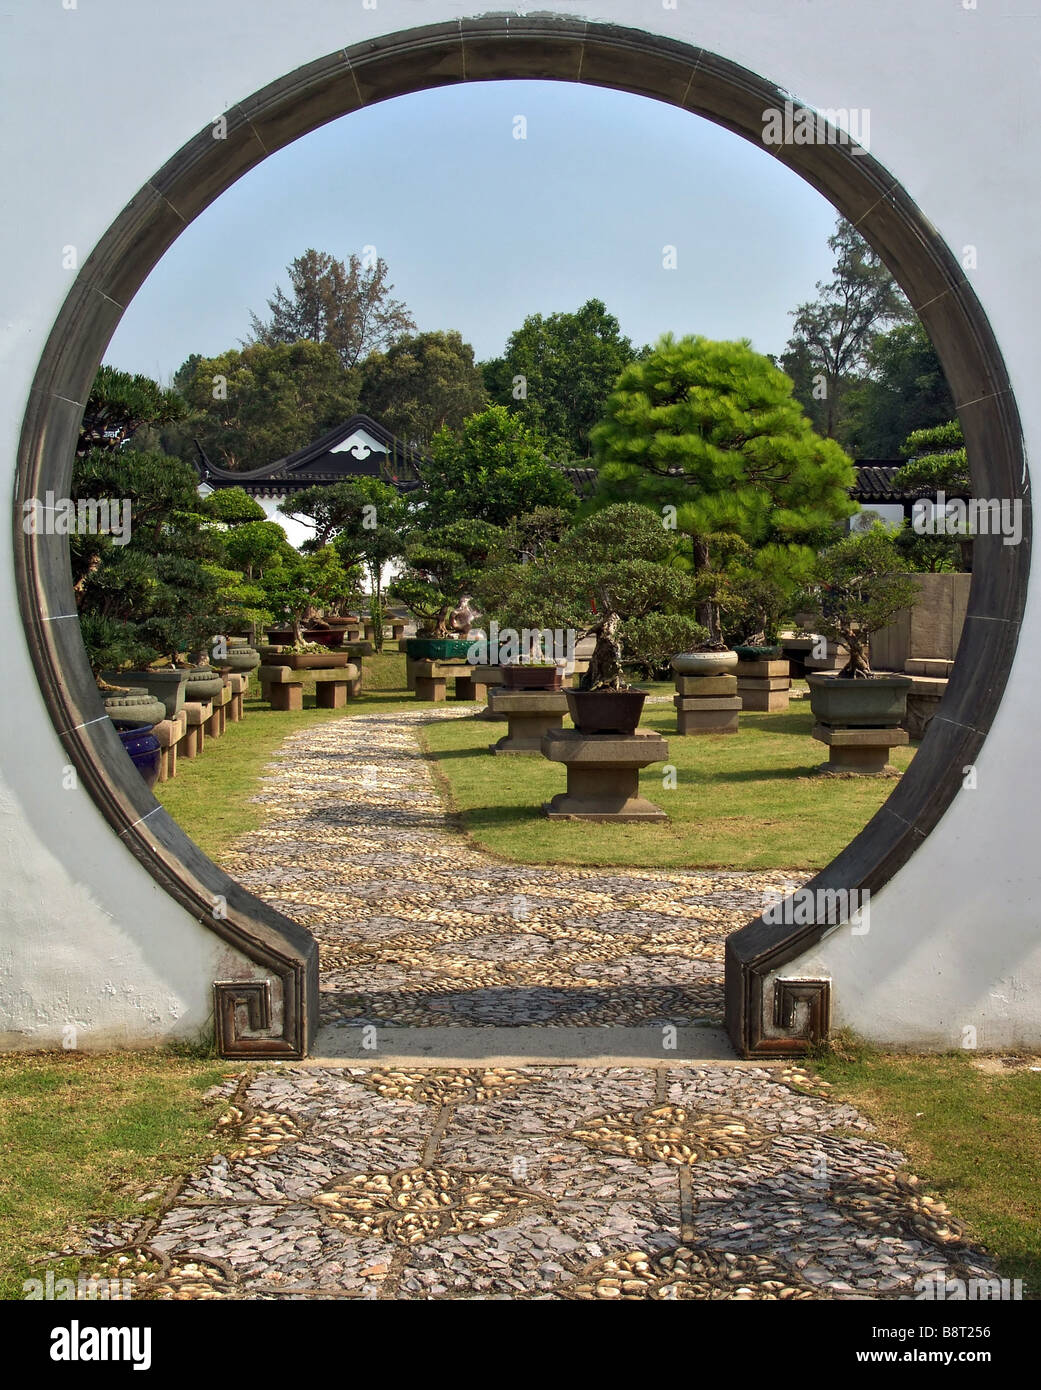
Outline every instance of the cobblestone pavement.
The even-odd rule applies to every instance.
[[[280,1067],[228,1079],[211,1097],[221,1105],[230,1149],[168,1192],[157,1216],[93,1231],[73,1249],[87,1256],[91,1274],[132,1279],[132,1297],[172,1299],[746,1299],[917,1298],[939,1273],[948,1280],[995,1277],[984,1254],[968,1246],[950,1214],[901,1171],[902,1161],[851,1107],[828,1100],[826,1086],[799,1069],[743,1065],[585,1070],[571,1067],[400,1070]]]
[[[166,1191],[154,1216],[91,1229],[61,1253],[85,1254],[90,1273],[132,1280],[132,1297],[172,1299],[899,1299],[921,1297],[930,1278],[994,1278],[988,1259],[852,1107],[829,1098],[828,1085],[795,1065],[382,1066],[368,1066],[286,1065],[234,1074],[211,1093],[223,1152]],[[264,793],[273,815],[224,861],[231,873],[313,929],[321,942],[326,1019],[391,1023],[588,1023],[719,1018],[723,936],[755,911],[762,885],[784,875],[574,870],[504,865],[472,849],[449,827],[414,736],[417,716],[351,718],[290,737]]]
[[[307,926],[319,940],[324,1024],[442,1026],[615,1025],[720,1023],[723,1009],[723,949],[726,936],[761,911],[764,887],[801,883],[803,874],[548,867],[504,863],[471,846],[450,824],[416,737],[418,724],[433,717],[428,711],[354,717],[302,731],[286,740],[259,796],[271,814],[222,858],[222,866],[261,898]],[[473,706],[462,706],[443,717],[471,714]]]

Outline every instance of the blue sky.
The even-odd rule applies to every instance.
[[[311,246],[343,258],[370,245],[388,261],[395,296],[406,302],[421,330],[457,328],[481,358],[497,355],[528,313],[574,310],[591,296],[602,299],[637,346],[667,331],[749,339],[760,352],[781,352],[790,333],[792,307],[815,296],[815,281],[830,277],[831,255],[826,244],[837,216],[828,202],[763,150],[700,118],[654,101],[604,89],[545,82],[508,82],[450,87],[395,99],[336,121],[267,159],[219,199],[175,243],[128,309],[104,360],[165,381],[192,350],[210,355],[238,345],[248,332],[250,309],[262,313],[289,260]],[[664,247],[675,246],[677,269],[663,269]],[[527,121],[527,139],[513,138],[518,115]]]

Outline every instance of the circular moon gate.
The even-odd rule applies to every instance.
[[[99,700],[76,620],[67,537],[22,534],[23,501],[47,492],[68,496],[82,411],[109,339],[130,300],[179,233],[230,185],[269,154],[329,121],[376,102],[438,86],[472,81],[539,79],[608,87],[664,101],[713,121],[761,146],[822,193],[883,257],[923,322],[942,361],[965,433],[975,496],[1026,499],[1028,483],[1019,415],[997,343],[963,270],[907,194],[868,153],[840,140],[816,144],[763,146],[764,115],[793,98],[744,68],[696,47],[634,30],[582,21],[497,16],[418,28],[338,51],[290,73],[228,111],[225,139],[207,125],[144,186],[104,235],[74,282],[44,349],[24,417],[16,481],[15,524],[20,606],[37,674],[54,724],[83,784],[123,842],[183,907],[255,965],[257,981],[214,986],[217,1043],[224,1056],[305,1056],[317,1025],[317,949],[311,934],[249,894],[206,858],[155,801],[122,749],[110,721],[99,718]],[[964,766],[974,762],[1001,699],[1014,655],[1030,566],[1029,507],[1025,506],[1024,542],[1004,547],[999,535],[976,539],[971,596],[957,661],[943,703],[910,767],[886,803],[856,839],[813,882],[812,887],[876,892],[930,834],[961,787]],[[793,1003],[775,1013],[764,978],[807,950],[829,929],[824,922],[776,927],[758,919],[728,939],[726,969],[727,1027],[742,1055],[798,1053],[808,1042]],[[820,1012],[812,1026],[827,1027]]]

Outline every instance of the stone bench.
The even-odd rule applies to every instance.
[[[359,667],[351,663],[341,667],[294,670],[286,666],[272,664],[261,666],[258,671],[264,698],[273,710],[284,712],[303,710],[303,683],[313,680],[316,685],[316,704],[318,708],[337,709],[346,707],[348,697],[356,698],[361,689],[361,676]]]
[[[449,662],[421,660],[413,662],[416,699],[442,703],[446,699],[447,685],[450,680],[454,686],[454,699],[466,701],[484,701],[486,697],[486,685],[477,681],[474,674],[477,668],[464,662]]]

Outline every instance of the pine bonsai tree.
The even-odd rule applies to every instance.
[[[847,493],[855,481],[852,465],[836,442],[818,437],[792,394],[792,381],[745,342],[714,342],[702,337],[664,337],[652,351],[623,369],[593,438],[600,469],[600,501],[641,501],[690,540],[690,562],[702,585],[697,614],[712,644],[721,645],[719,607],[725,595],[727,554],[756,552],[751,564],[778,582],[805,580],[815,549],[834,524],[856,510]]]

